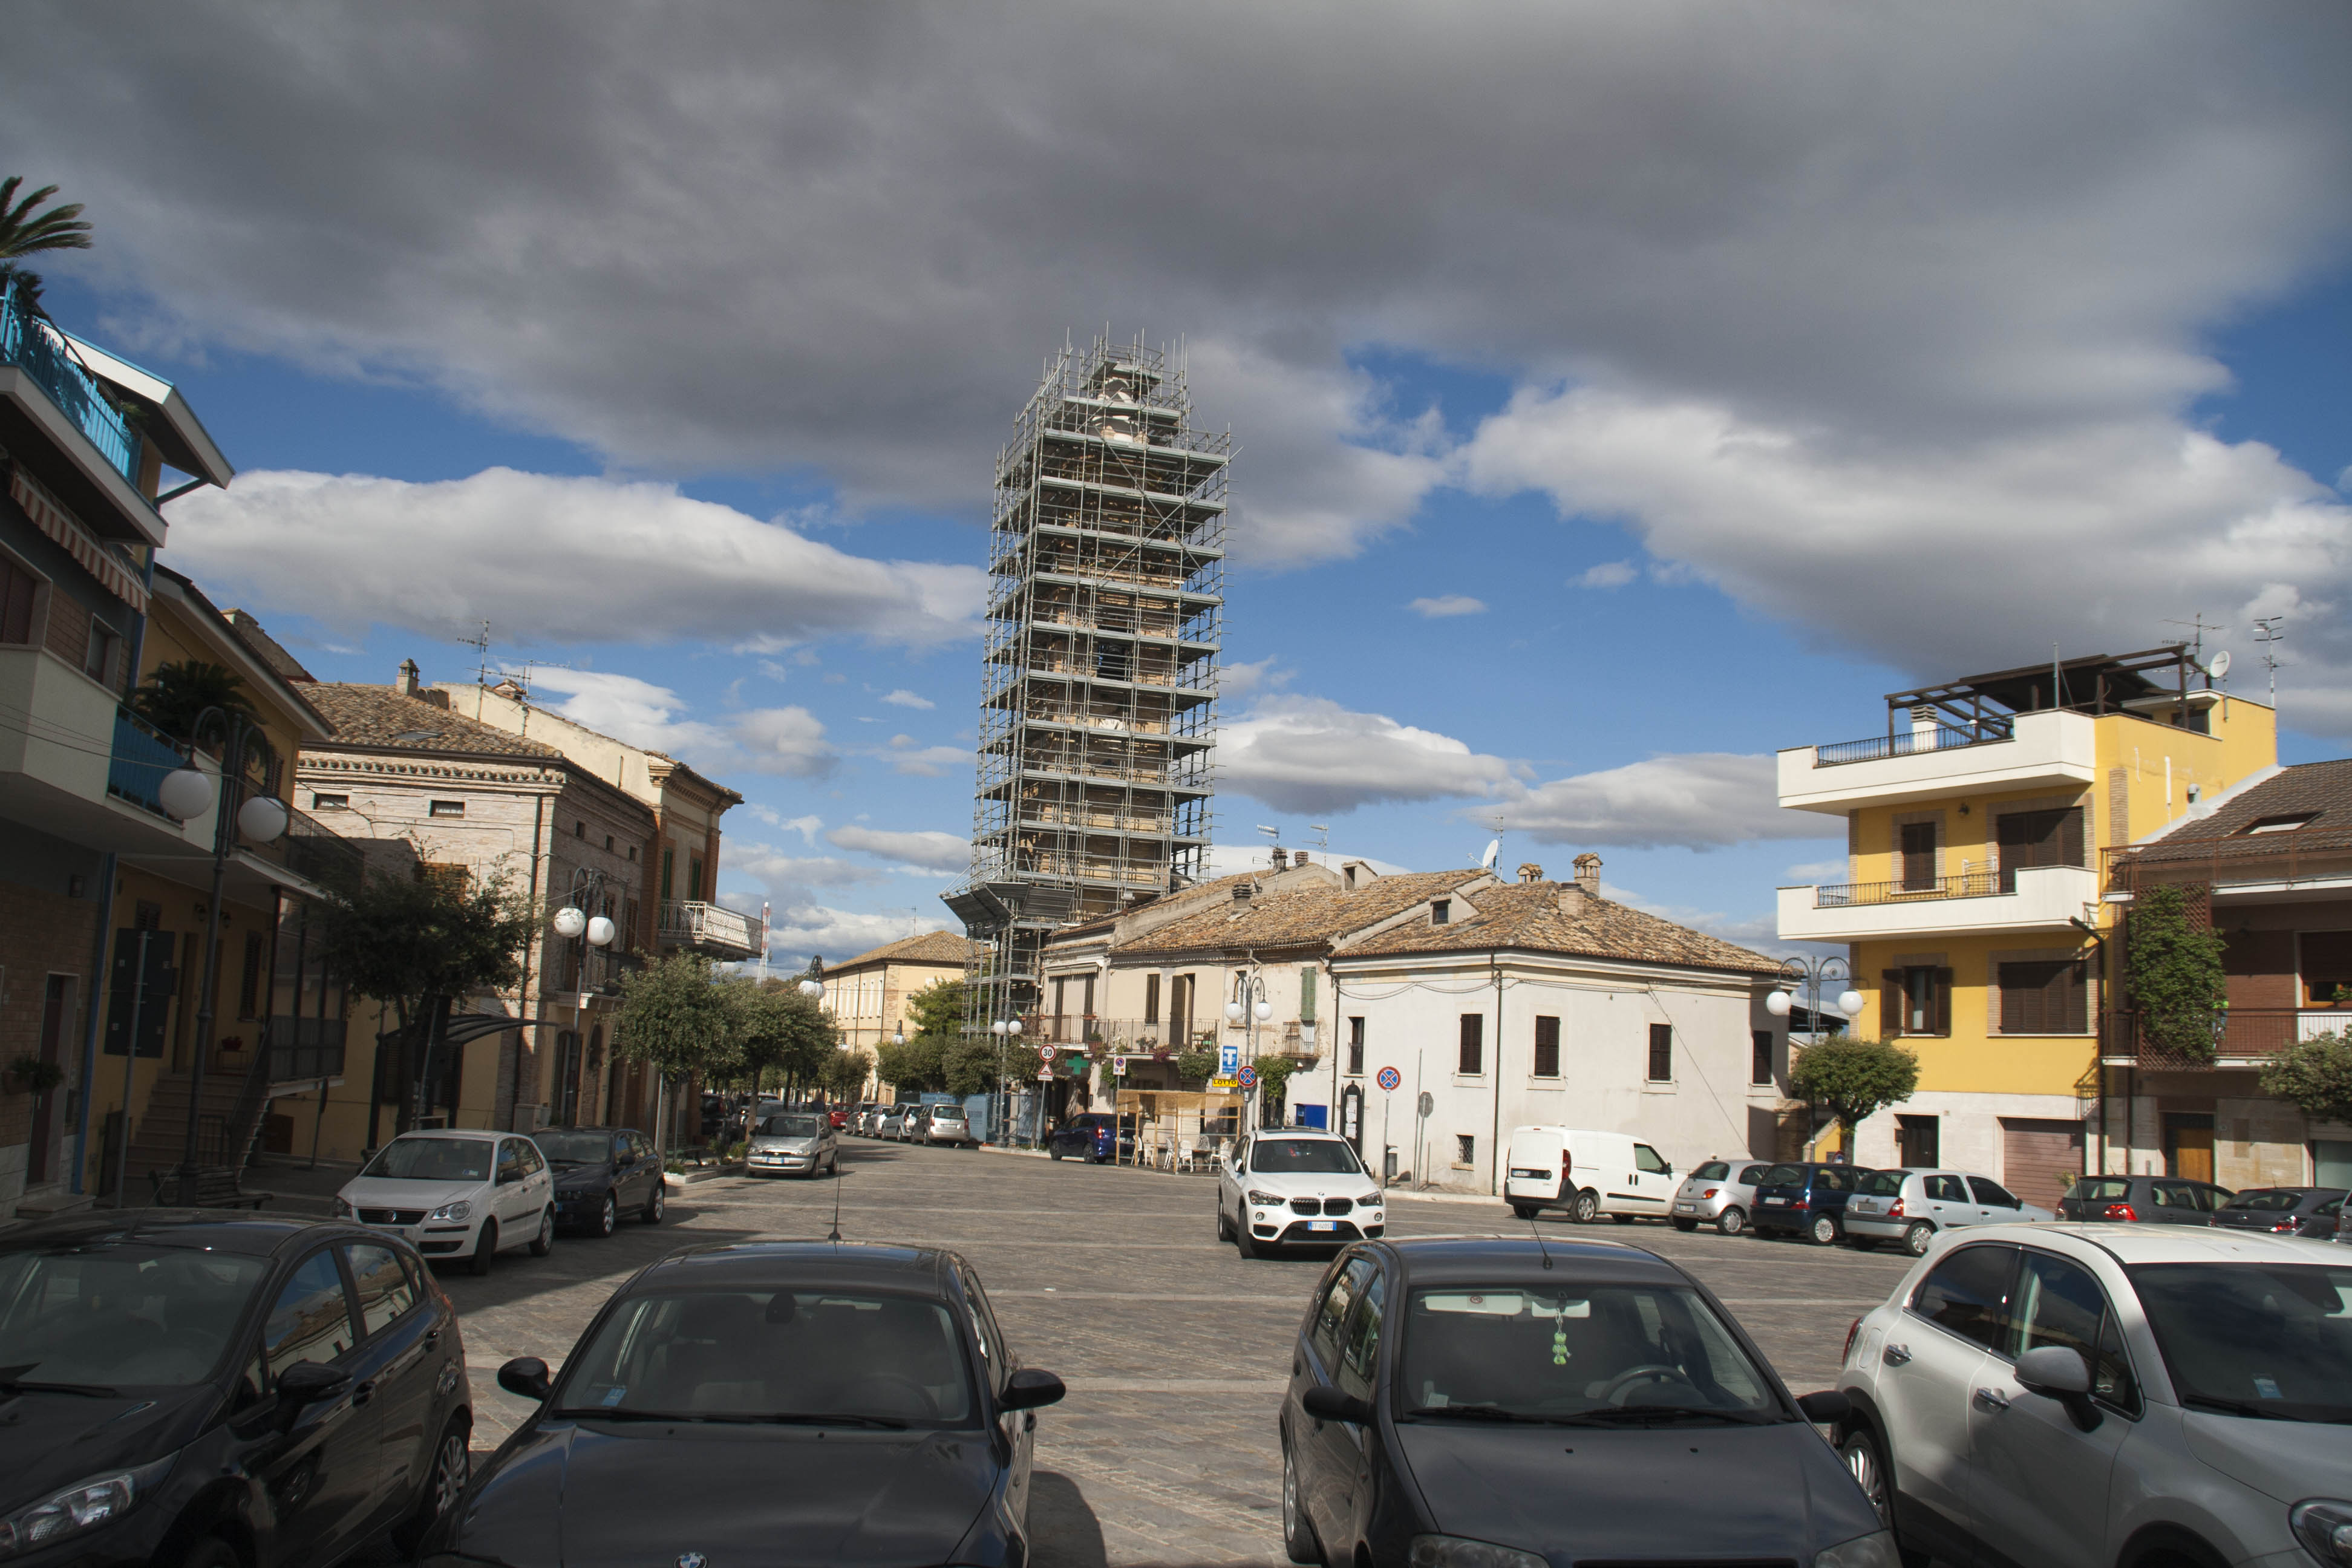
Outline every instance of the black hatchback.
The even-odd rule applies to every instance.
[[[201,1211],[142,1210],[54,1221],[0,1236],[0,1563],[95,1568],[162,1563],[179,1568],[259,1568],[333,1562],[389,1526],[404,1550],[457,1500],[467,1478],[471,1398],[457,1317],[420,1257],[404,1242],[362,1227]]]
[[[1507,1237],[1362,1242],[1343,1250],[1321,1281],[1297,1334],[1281,1422],[1284,1542],[1293,1562],[1420,1568],[1538,1568],[1571,1563],[1895,1563],[1895,1554],[1870,1502],[1812,1424],[1843,1419],[1848,1402],[1835,1392],[1792,1399],[1752,1342],[1705,1288],[1664,1258],[1622,1243]]]
[[[667,1178],[651,1140],[635,1129],[606,1127],[543,1129],[532,1137],[551,1168],[558,1222],[596,1237],[610,1237],[621,1216],[634,1217],[646,1224],[659,1224],[664,1215]]]
[[[1874,1172],[1847,1164],[1822,1163],[1783,1163],[1771,1165],[1759,1177],[1749,1228],[1759,1237],[1801,1235],[1820,1246],[1834,1245],[1843,1235],[1843,1212],[1850,1198]]]
[[[2345,1187],[2267,1187],[2242,1190],[2213,1212],[2209,1222],[2213,1227],[2256,1230],[2324,1240],[2336,1238]]]

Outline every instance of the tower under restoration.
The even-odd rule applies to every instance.
[[[983,948],[974,963],[970,1017],[984,1024],[1035,1006],[1038,952],[1046,934],[1068,921],[1109,914],[1198,878],[1209,840],[1230,433],[1195,430],[1181,362],[1171,372],[1164,352],[1100,339],[1053,360],[996,463],[971,880],[946,899]]]

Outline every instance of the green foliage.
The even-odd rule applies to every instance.
[[[858,1099],[874,1071],[875,1058],[872,1053],[856,1049],[836,1049],[817,1079],[835,1101],[853,1101]]]
[[[194,741],[196,721],[207,708],[215,708],[258,721],[258,716],[247,694],[245,679],[228,667],[192,658],[184,661],[160,664],[131,695],[131,707],[163,732],[184,742]]]
[[[680,952],[622,977],[622,1001],[614,1021],[614,1051],[625,1058],[650,1063],[667,1079],[698,1072],[710,1079],[740,1067],[737,1005],[725,988],[712,983],[710,963],[698,954]]]
[[[1198,1047],[1177,1053],[1173,1059],[1179,1081],[1203,1083],[1215,1076],[1219,1063],[1219,1053],[1212,1048]]]
[[[885,1038],[877,1048],[877,1071],[880,1080],[903,1092],[935,1092],[944,1081],[942,1038],[920,1033],[910,1037],[901,1046]]]
[[[966,991],[961,982],[954,980],[939,980],[907,999],[907,1010],[915,1021],[917,1034],[942,1037],[961,1037],[965,1016]]]
[[[1793,1090],[1832,1111],[1843,1130],[1844,1147],[1851,1152],[1859,1124],[1887,1106],[1907,1100],[1916,1088],[1919,1069],[1916,1056],[1901,1047],[1864,1038],[1833,1036],[1808,1046],[1796,1057],[1790,1073]]]
[[[2223,959],[2225,939],[2218,932],[2190,922],[2187,890],[2178,886],[2157,886],[2138,894],[2129,917],[2127,951],[2130,988],[2147,1041],[2162,1051],[2209,1062],[2215,1055],[2218,1016],[2227,1005],[2227,987]]]
[[[1258,1058],[1253,1064],[1258,1075],[1262,1105],[1272,1106],[1285,1101],[1286,1082],[1299,1065],[1290,1058],[1276,1055]]]
[[[967,1035],[963,1032],[966,993],[961,981],[940,980],[910,996],[907,1005],[916,1028],[902,1047],[885,1039],[877,1047],[875,1069],[881,1080],[902,1091],[971,1095],[988,1091],[997,1083],[1000,1068],[1015,1074],[1036,1059],[1026,1045],[1001,1041],[992,1034]]]
[[[13,1058],[6,1066],[5,1075],[20,1091],[36,1096],[46,1094],[62,1085],[66,1072],[60,1064],[44,1060],[28,1053]]]
[[[2261,1070],[2259,1083],[2262,1093],[2291,1101],[2315,1121],[2352,1121],[2352,1041],[2342,1032],[2317,1035],[2294,1043]]]
[[[422,875],[417,868],[367,872],[316,910],[325,963],[356,994],[403,1007],[406,1017],[419,1016],[426,999],[436,996],[459,997],[478,990],[512,986],[520,978],[520,957],[536,926],[532,913],[503,871],[486,879]]]
[[[11,176],[0,183],[0,293],[13,289],[20,306],[35,315],[47,316],[40,300],[45,282],[41,275],[19,265],[17,258],[32,254],[68,249],[90,248],[90,224],[79,220],[82,204],[59,204],[37,215],[32,210],[57,193],[57,185],[45,186],[20,199],[16,196],[23,176]]]
[[[718,983],[730,1009],[732,1026],[730,1056],[735,1067],[759,1079],[773,1071],[789,1083],[815,1083],[837,1050],[834,1027],[817,999],[807,996],[793,983],[771,978],[764,985],[746,978],[732,978]]]

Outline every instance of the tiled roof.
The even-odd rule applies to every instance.
[[[828,974],[872,964],[893,962],[963,967],[973,945],[964,935],[945,929],[924,932],[887,943],[842,963],[827,966]]]
[[[1424,900],[1489,875],[1481,869],[1468,868],[1376,878],[1352,893],[1328,884],[1261,894],[1242,904],[1226,896],[1210,901],[1201,910],[1118,945],[1112,952],[1120,954],[1148,952],[1310,946],[1328,942],[1349,931],[1360,931]]]
[[[1340,958],[1514,948],[1632,962],[1755,973],[1778,973],[1778,961],[1617,902],[1575,891],[1573,883],[1538,882],[1498,885],[1475,890],[1455,906],[1453,921],[1433,926],[1425,918],[1402,924],[1343,950]]]
[[[561,759],[558,749],[523,739],[384,686],[319,682],[303,688],[304,693],[336,728],[330,744],[334,748]]]
[[[2272,777],[2217,805],[2209,816],[2182,823],[2162,837],[2136,850],[2134,859],[2149,862],[2273,856],[2317,847],[2337,853],[2352,842],[2352,759],[2336,759],[2286,767]],[[2270,819],[2308,817],[2307,822],[2250,833],[2255,824]]]

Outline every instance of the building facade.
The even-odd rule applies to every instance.
[[[879,946],[824,970],[823,1006],[834,1022],[843,1048],[873,1051],[898,1033],[914,1034],[917,1025],[907,1005],[916,994],[944,980],[962,984],[971,943],[961,934],[942,930],[924,932]]]

